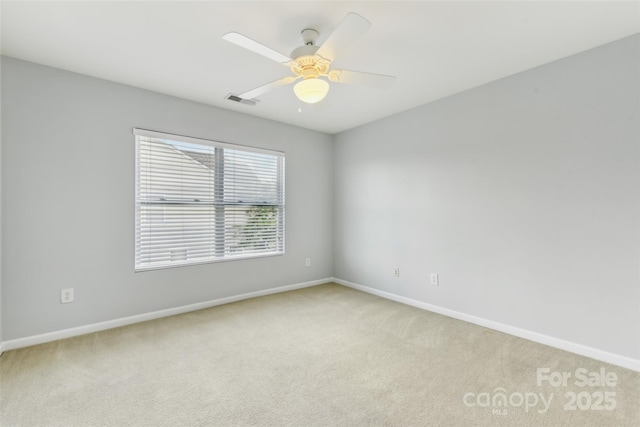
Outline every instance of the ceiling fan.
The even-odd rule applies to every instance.
[[[350,12],[333,31],[320,47],[315,44],[319,34],[315,29],[305,29],[301,32],[304,45],[293,50],[289,57],[243,35],[236,32],[231,32],[223,35],[223,39],[289,67],[293,75],[282,78],[238,95],[230,95],[228,98],[236,101],[255,104],[255,98],[273,89],[290,84],[301,79],[294,87],[294,92],[301,101],[312,104],[321,101],[326,96],[330,86],[327,80],[335,83],[354,84],[383,89],[391,86],[396,78],[391,76],[346,70],[331,69],[332,62],[340,55],[347,51],[355,41],[365,33],[370,27],[371,23],[360,15]]]

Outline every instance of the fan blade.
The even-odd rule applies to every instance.
[[[340,83],[361,85],[381,89],[388,89],[394,82],[396,78],[392,76],[345,70],[332,70],[329,76],[330,80]]]
[[[334,30],[318,50],[316,54],[329,61],[334,61],[340,55],[347,51],[370,27],[371,23],[360,15],[353,13],[349,13]]]
[[[297,77],[290,76],[274,81],[259,87],[246,92],[239,95],[238,96],[242,98],[249,99],[255,98],[273,89],[283,86],[287,85],[297,80]]]
[[[223,35],[223,39],[263,56],[285,65],[292,60],[290,58],[241,34],[235,32],[231,32]]]

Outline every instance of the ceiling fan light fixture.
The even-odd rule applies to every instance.
[[[317,78],[309,78],[297,83],[294,87],[294,92],[300,100],[306,103],[313,104],[321,101],[327,95],[329,88],[329,84],[324,80]]]

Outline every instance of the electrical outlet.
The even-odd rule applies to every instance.
[[[399,268],[395,268],[394,271],[394,277],[399,277],[400,275],[400,270]]]
[[[311,260],[310,258],[306,258],[305,262],[305,266],[308,267],[312,266],[311,265]]]
[[[439,281],[438,274],[434,273],[431,273],[430,276],[430,281],[432,286],[439,286]]]
[[[69,288],[65,289],[61,289],[61,293],[60,300],[62,304],[71,303],[74,301],[74,288]]]

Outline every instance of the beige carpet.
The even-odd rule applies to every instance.
[[[309,425],[364,426],[392,425],[405,426],[640,426],[640,374],[617,367],[380,298],[334,284],[329,284],[240,302],[46,344],[5,352],[1,360],[1,426],[305,426]],[[537,368],[548,368],[551,379],[565,371],[571,374],[566,386],[537,385]],[[602,367],[610,385],[576,385],[576,369],[599,375]],[[506,403],[498,399],[500,392],[507,396]]]

